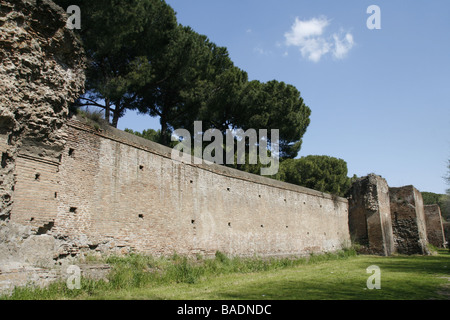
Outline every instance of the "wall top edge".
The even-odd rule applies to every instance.
[[[92,134],[124,144],[167,158],[171,159],[172,149],[154,142],[134,135],[105,124],[101,124],[101,129],[96,129],[75,117],[69,120],[67,124],[71,127],[88,132]],[[192,160],[192,164],[186,163],[184,164],[195,167],[225,176],[259,184],[306,194],[345,203],[349,201],[345,198],[333,195],[315,190],[300,186],[245,172],[235,169],[215,164],[208,165],[206,164],[195,164]]]

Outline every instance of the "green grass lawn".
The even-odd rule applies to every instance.
[[[342,253],[335,255],[315,256],[310,259],[288,260],[290,259],[274,260],[228,258],[220,254],[214,259],[187,259],[178,256],[170,259],[155,259],[147,257],[116,258],[109,261],[114,267],[108,283],[88,281],[84,280],[82,290],[67,290],[64,283],[57,284],[47,290],[20,289],[15,292],[11,299],[65,299],[164,300],[409,300],[450,299],[450,254],[442,249],[437,256],[404,256],[382,257]],[[374,264],[381,269],[381,289],[368,290],[366,283],[370,275],[365,270]]]

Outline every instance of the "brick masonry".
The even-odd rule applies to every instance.
[[[302,255],[314,252],[336,251],[349,243],[347,200],[304,188],[218,166],[179,164],[169,158],[172,150],[112,128],[99,132],[80,122],[72,121],[68,127],[68,141],[55,177],[52,164],[44,164],[47,169],[30,166],[27,161],[22,162],[24,174],[19,176],[18,185],[25,184],[20,177],[28,181],[31,190],[42,184],[41,193],[16,193],[17,211],[13,210],[13,216],[17,214],[16,222],[35,224],[36,229],[50,223],[55,237],[83,238],[84,246],[98,250],[126,252],[135,251],[154,255],[185,254],[199,254],[211,255],[219,250],[231,255],[250,256],[254,255],[269,256]],[[34,205],[43,207],[40,203],[45,204],[45,210],[39,210],[42,214],[31,221],[31,213],[21,208],[28,208]],[[42,171],[41,181],[36,182],[34,173],[38,170]]]
[[[429,243],[439,248],[444,248],[446,245],[443,223],[441,212],[439,205],[426,205],[424,207],[426,226],[427,232],[427,236]]]
[[[385,179],[374,174],[358,179],[352,186],[348,194],[349,202],[349,227],[352,240],[361,245],[360,252],[388,256],[395,252],[390,208],[389,189],[388,185]]]
[[[428,244],[423,200],[421,193],[413,186],[407,186],[399,188],[389,188],[392,223],[395,243],[398,253],[403,254],[428,254],[429,252],[427,245]]]

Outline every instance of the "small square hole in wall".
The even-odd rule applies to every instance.
[[[191,220],[191,224],[195,224],[195,220]]]
[[[193,180],[190,180],[190,184],[193,184]]]
[[[139,168],[142,172],[144,170],[144,166],[142,165],[140,165]]]
[[[41,174],[40,173],[36,173],[35,176],[35,180],[38,181],[40,180]]]
[[[142,214],[140,214],[138,215],[139,219],[144,219],[144,215]]]
[[[75,207],[70,207],[70,208],[69,212],[72,213],[77,213],[77,208]]]
[[[69,148],[68,156],[69,155],[71,157],[73,157],[75,152],[75,149],[71,148]]]
[[[227,190],[228,191],[232,190],[228,187]]]
[[[55,192],[54,194],[54,198],[57,198],[58,196],[58,192]]]
[[[231,222],[228,222],[228,227],[231,227]]]

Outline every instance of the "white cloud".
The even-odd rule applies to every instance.
[[[303,57],[307,57],[310,60],[314,62],[319,62],[322,56],[329,52],[331,48],[331,44],[326,41],[325,39],[321,38],[312,38],[310,39],[306,39],[300,48],[300,52],[301,52]]]
[[[335,33],[331,36],[325,37],[324,35],[327,28],[330,24],[330,22],[326,17],[323,16],[304,21],[297,18],[292,26],[290,31],[285,33],[285,42],[287,46],[293,46],[298,47],[303,57],[315,62],[319,62],[323,56],[331,52],[336,59],[343,59],[354,46],[354,40],[352,34],[347,33],[343,39],[340,38],[338,34]]]
[[[342,59],[346,57],[347,53],[351,50],[354,45],[354,40],[352,34],[348,33],[347,33],[344,38],[345,39],[340,40],[337,34],[333,34],[334,44],[334,48],[333,53],[334,57],[338,59]]]
[[[319,36],[323,34],[325,28],[329,25],[329,21],[325,17],[315,18],[305,21],[299,20],[297,17],[290,31],[285,34],[286,41],[288,45],[298,46],[302,46],[305,41],[309,38]]]

